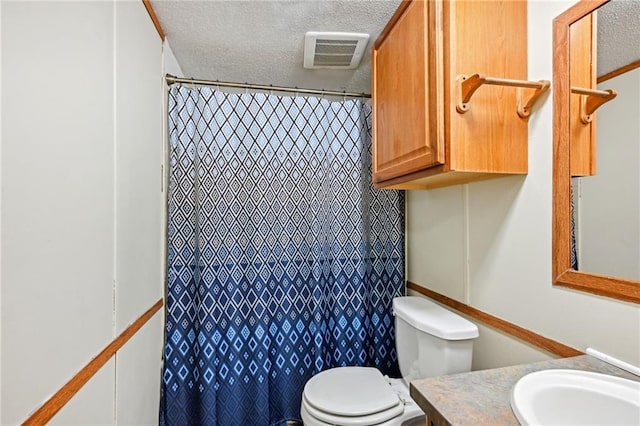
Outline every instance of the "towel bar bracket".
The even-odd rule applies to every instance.
[[[601,90],[589,89],[577,87],[571,87],[571,94],[580,94],[580,114],[581,122],[586,125],[592,122],[594,113],[599,107],[613,99],[617,96],[617,92],[613,89]]]
[[[469,103],[475,91],[483,85],[495,85],[513,87],[517,87],[517,101],[516,110],[519,117],[526,118],[530,115],[531,109],[537,100],[543,93],[549,89],[551,83],[547,80],[533,81],[508,79],[488,77],[478,74],[468,75],[458,75],[456,79],[457,81],[457,100],[456,109],[458,113],[463,114],[467,112],[469,108]],[[532,91],[524,89],[534,89]]]

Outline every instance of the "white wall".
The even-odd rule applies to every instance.
[[[163,87],[162,42],[141,1],[115,2],[116,24],[115,33],[116,165],[115,175],[116,189],[116,287],[115,291],[116,333],[120,333],[163,295],[163,232],[164,224],[161,220],[164,200],[162,191],[163,135]],[[157,424],[158,420],[163,332],[163,318],[160,312],[116,355],[116,420],[118,424],[132,425]]]
[[[461,186],[428,191],[407,191],[408,279],[494,315],[581,350],[589,346],[636,364],[640,364],[640,310],[637,305],[552,286],[551,277],[552,129],[552,96],[547,94],[539,102],[529,120],[529,175],[503,178]],[[528,46],[529,80],[552,79],[552,19],[568,7],[568,2],[535,2],[528,4]],[[483,328],[474,352],[474,370],[547,359],[550,355],[505,335]]]
[[[596,175],[579,179],[577,209],[578,250],[579,270],[640,280],[640,170],[638,166],[640,159],[640,68],[635,69],[599,84],[599,90],[614,89],[618,94],[616,98],[601,107],[596,113],[597,137]]]
[[[174,76],[183,77],[184,75],[180,66],[175,57],[168,41],[165,39],[163,46],[163,54],[164,70],[164,74],[170,74]]]
[[[0,3],[2,24],[2,240],[2,411],[1,424],[19,424],[105,347],[110,341],[162,296],[161,228],[162,196],[160,191],[162,152],[162,44],[141,2],[5,2]],[[157,424],[162,333],[159,313],[54,418],[52,424],[132,424]]]
[[[2,264],[3,424],[19,423],[113,339],[112,315],[113,269],[113,161],[113,37],[113,5],[109,3],[36,3],[2,2],[2,116],[2,183]],[[106,423],[112,419],[114,377],[102,375],[95,378],[101,384],[84,390],[92,396],[71,415],[60,414],[65,423],[85,422],[93,418]]]
[[[2,388],[1,384],[2,372],[2,328],[0,325],[0,422],[2,418]],[[1,317],[2,295],[2,244],[0,243],[0,319]],[[2,134],[0,130],[0,188],[2,188]],[[1,190],[0,193],[0,242],[2,241],[2,201]],[[2,45],[2,7],[0,4],[0,49]],[[2,99],[2,71],[1,54],[0,57],[0,100]],[[2,103],[0,102],[0,129],[2,129]]]

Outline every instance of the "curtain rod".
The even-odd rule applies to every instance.
[[[176,83],[183,83],[200,85],[241,88],[245,88],[269,91],[273,90],[275,91],[308,94],[349,97],[364,98],[371,98],[371,94],[322,90],[307,89],[303,88],[252,84],[216,81],[182,78],[167,74],[165,78],[169,86]]]

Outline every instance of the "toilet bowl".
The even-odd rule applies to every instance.
[[[384,376],[379,370],[369,367],[340,367],[322,371],[307,381],[302,395],[301,416],[305,426],[405,426],[424,425],[425,415],[410,396],[408,386],[410,380],[440,375],[470,371],[473,339],[478,336],[477,326],[463,318],[423,297],[406,296],[393,299],[396,333],[396,346],[402,379],[394,379]]]
[[[378,369],[367,367],[339,367],[322,372],[307,382],[302,400],[301,415],[304,424],[308,426],[329,426],[333,425],[348,426],[354,425],[365,426],[369,425],[390,426],[408,426],[413,423],[424,425],[424,414],[409,395],[409,390],[401,379],[392,379],[382,375]]]

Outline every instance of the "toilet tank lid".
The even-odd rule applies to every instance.
[[[477,326],[471,322],[426,298],[414,296],[397,297],[393,301],[393,313],[417,329],[442,339],[449,340],[460,340],[476,338],[479,334]]]

